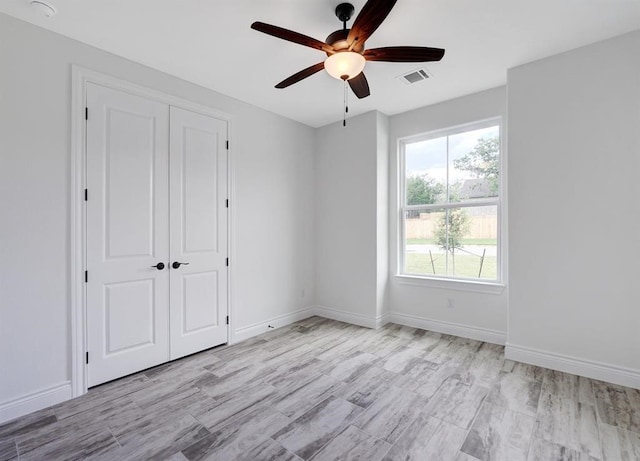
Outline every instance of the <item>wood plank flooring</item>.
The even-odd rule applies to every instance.
[[[376,331],[317,317],[316,316],[232,346],[213,349],[91,389],[84,396],[0,425],[0,460],[144,460],[148,459],[233,461],[436,460],[466,461],[485,460],[525,461],[552,460],[640,460],[640,391],[506,360],[501,346],[390,324]]]

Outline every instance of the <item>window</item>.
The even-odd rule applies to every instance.
[[[501,282],[500,251],[501,182],[500,177],[500,119],[485,121],[406,139],[401,142],[399,177],[400,191],[400,274],[404,275],[445,279],[492,282]]]

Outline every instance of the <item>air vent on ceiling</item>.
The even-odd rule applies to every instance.
[[[402,75],[397,78],[407,85],[416,83],[427,79],[431,77],[430,73],[425,69],[421,68]]]

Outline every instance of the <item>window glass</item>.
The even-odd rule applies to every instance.
[[[464,201],[498,196],[499,190],[499,130],[497,126],[456,134],[449,136],[449,200],[453,202]]]
[[[447,137],[407,144],[405,152],[406,179],[405,184],[405,196],[407,205],[419,205],[446,202],[447,148]]]
[[[500,196],[500,128],[498,124],[485,124],[462,131],[458,128],[449,134],[404,143],[404,178],[400,179],[404,187],[404,201],[401,227],[403,231],[401,273],[410,275],[493,281],[500,280],[499,262]]]

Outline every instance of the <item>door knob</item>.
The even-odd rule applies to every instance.
[[[160,262],[159,263],[153,266],[150,267],[158,268],[156,269],[158,270],[163,270],[165,266],[164,263]]]
[[[172,266],[174,269],[178,269],[181,265],[189,265],[189,263],[187,262],[180,262],[177,261],[173,262]]]

